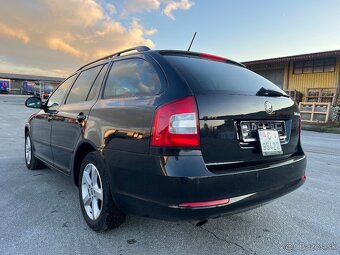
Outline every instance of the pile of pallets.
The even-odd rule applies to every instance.
[[[301,117],[302,122],[313,123],[327,123],[329,119],[330,114],[331,104],[330,103],[308,102],[300,102],[299,106]]]
[[[296,90],[284,90],[296,103],[300,103],[302,101],[302,97],[304,95],[300,92]]]
[[[307,89],[306,102],[314,102],[325,103],[329,103],[334,106],[337,104],[337,99],[338,97],[336,88],[309,88]]]

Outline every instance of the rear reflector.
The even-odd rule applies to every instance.
[[[304,175],[305,176],[301,176],[301,180],[304,181],[306,180],[306,176]]]
[[[174,101],[159,107],[156,111],[152,129],[152,135],[151,144],[152,146],[167,147],[199,147],[198,116],[195,98],[192,96],[178,100]]]
[[[229,199],[223,199],[219,200],[208,201],[198,202],[191,202],[183,203],[179,204],[179,207],[194,208],[204,207],[208,207],[219,206],[224,205],[229,203]]]

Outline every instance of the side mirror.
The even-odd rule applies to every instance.
[[[42,109],[42,101],[40,97],[31,97],[27,98],[27,99],[25,103],[25,106],[31,108]]]

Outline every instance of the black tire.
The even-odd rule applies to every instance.
[[[30,170],[35,170],[40,169],[44,167],[44,163],[37,158],[35,157],[34,153],[33,146],[29,133],[26,133],[25,136],[25,159],[26,167]],[[30,160],[27,156],[27,144],[29,140],[30,146]]]
[[[113,200],[109,183],[109,179],[106,168],[105,164],[100,156],[98,152],[92,152],[87,154],[82,163],[79,175],[79,196],[80,204],[83,216],[86,222],[90,228],[97,232],[103,232],[115,228],[119,226],[125,221],[126,215],[118,209]],[[83,177],[86,167],[91,164],[96,167],[99,176],[97,179],[99,184],[100,180],[103,201],[100,204],[100,208],[101,210],[98,218],[94,219],[90,218],[90,217],[85,209],[83,198],[83,194],[90,194],[88,191],[86,181],[83,182]],[[85,185],[84,188],[85,191],[83,191],[83,185]],[[93,202],[89,202],[90,204]]]

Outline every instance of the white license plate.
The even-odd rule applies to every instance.
[[[261,147],[262,155],[265,156],[278,155],[283,154],[283,153],[278,132],[277,130],[258,130],[259,139]]]

